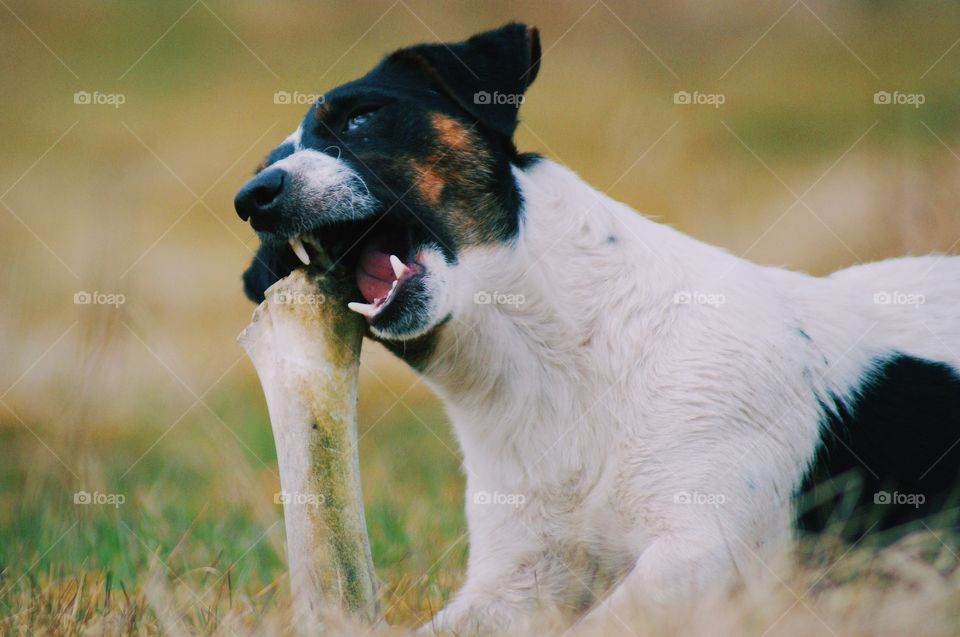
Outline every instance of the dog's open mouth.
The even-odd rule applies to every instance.
[[[313,231],[297,235],[288,240],[291,248],[301,262],[307,265],[315,264],[325,269],[344,268],[353,271],[358,293],[357,299],[348,301],[348,307],[372,322],[402,295],[402,291],[412,282],[423,275],[425,267],[416,260],[416,248],[419,244],[414,238],[410,230],[392,225],[385,221],[375,224],[361,221],[325,225]]]

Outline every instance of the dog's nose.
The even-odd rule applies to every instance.
[[[234,203],[236,210],[241,219],[245,221],[252,217],[256,222],[257,217],[269,212],[273,209],[283,190],[287,177],[286,172],[281,168],[266,169],[248,181],[237,193]]]

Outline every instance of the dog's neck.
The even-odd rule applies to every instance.
[[[640,314],[658,315],[664,303],[672,303],[679,271],[687,268],[689,261],[728,256],[647,219],[589,186],[571,171],[545,159],[526,170],[514,170],[523,203],[521,231],[511,244],[471,249],[449,273],[451,320],[439,330],[432,356],[421,371],[445,401],[465,449],[488,446],[491,452],[529,454],[530,437],[542,428],[543,444],[552,444],[557,431],[552,423],[570,419],[623,379],[656,340],[648,337],[658,329],[655,319],[645,320]]]

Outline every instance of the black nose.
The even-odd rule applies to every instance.
[[[241,219],[245,221],[252,217],[256,220],[265,213],[270,212],[275,206],[284,188],[287,176],[284,170],[279,168],[266,169],[251,179],[238,191],[234,202],[236,210]]]

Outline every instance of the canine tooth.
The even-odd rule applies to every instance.
[[[349,302],[347,307],[351,310],[369,319],[376,315],[376,308],[374,305],[370,304],[355,302]]]
[[[398,279],[403,276],[406,271],[406,267],[403,263],[398,257],[394,255],[390,255],[389,260],[396,278]]]
[[[289,243],[295,254],[304,265],[310,265],[310,259],[306,250],[300,237],[296,236],[289,239]]]

